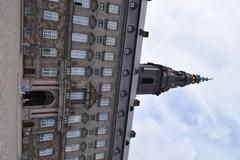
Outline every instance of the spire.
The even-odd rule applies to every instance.
[[[178,87],[183,87],[190,84],[199,83],[204,81],[208,81],[213,79],[214,78],[200,77],[202,76],[196,74],[192,74],[182,71],[177,71],[172,69],[172,68],[161,65],[150,63],[146,64],[144,64],[140,66],[141,70],[139,74],[138,90],[137,91],[138,94],[153,94],[158,95],[169,90],[170,89]]]

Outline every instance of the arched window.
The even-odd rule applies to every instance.
[[[48,105],[52,103],[54,99],[54,97],[52,93],[48,91],[30,91],[32,92],[27,92],[27,93],[23,95],[23,99],[24,99],[27,101],[23,104],[26,106],[42,105]]]

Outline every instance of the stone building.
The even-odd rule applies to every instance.
[[[142,39],[148,36],[148,32],[144,31],[144,25],[148,0],[24,0],[23,19],[23,50],[24,54],[23,65],[23,117],[22,160],[94,160],[126,160],[128,156],[130,140],[136,133],[131,130],[134,107],[139,105],[139,101],[135,99],[136,94],[158,94],[172,88],[206,80],[196,75],[191,75],[184,72],[178,72],[163,66],[152,64],[140,65]]]

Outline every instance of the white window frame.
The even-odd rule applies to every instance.
[[[42,68],[42,76],[49,77],[53,77],[57,76],[57,68]]]
[[[85,76],[86,74],[86,68],[84,67],[71,67],[71,75],[76,76]]]
[[[80,144],[69,144],[71,145],[66,145],[65,148],[65,152],[71,152],[80,150]]]
[[[81,6],[77,5],[74,5],[82,8],[90,8],[91,2],[91,0],[74,0],[74,4],[75,2],[80,3],[83,4]]]
[[[72,41],[77,42],[87,43],[88,41],[88,34],[80,33],[72,33]]]
[[[56,30],[43,29],[43,38],[50,39],[57,39],[58,37],[58,31]]]
[[[57,55],[57,49],[55,48],[43,47],[41,50],[42,56],[49,57],[56,57]]]
[[[117,14],[119,14],[120,8],[120,6],[118,5],[113,4],[109,4],[108,9],[108,13]]]
[[[110,30],[117,30],[118,28],[118,22],[114,21],[107,20],[107,29]]]
[[[106,158],[105,157],[105,152],[97,152],[95,155],[95,160],[98,160]]]
[[[54,138],[54,134],[52,133],[42,133],[44,134],[40,134],[39,137],[39,141],[42,142],[52,141]]]
[[[111,99],[109,98],[101,98],[100,101],[100,107],[105,107],[110,105],[111,101]]]
[[[104,92],[110,92],[112,89],[112,84],[110,83],[102,83],[101,87],[101,91]]]
[[[97,130],[97,135],[100,135],[107,134],[108,128],[106,127],[98,127]]]
[[[104,55],[104,60],[107,61],[114,61],[114,53],[112,52],[105,52]]]
[[[47,148],[43,149],[39,149],[39,156],[41,157],[45,156],[49,156],[53,154],[53,148]]]
[[[55,126],[56,120],[53,118],[47,118],[45,119],[41,119],[40,122],[40,127],[42,128],[51,127]]]
[[[96,148],[105,147],[106,145],[106,140],[104,139],[98,139],[100,140],[96,140]]]
[[[84,59],[88,58],[87,57],[87,51],[83,50],[71,50],[71,58]]]
[[[102,72],[102,76],[105,77],[109,77],[113,76],[113,69],[111,68],[103,68]]]
[[[71,131],[67,131],[66,134],[66,138],[76,138],[81,136],[81,130],[69,130]]]
[[[100,112],[99,115],[98,120],[101,121],[105,121],[109,119],[109,112]]]
[[[43,13],[43,19],[53,21],[58,21],[59,19],[59,13],[57,12],[46,10],[44,10]]]
[[[83,16],[73,15],[73,24],[87,26],[89,25],[89,17]]]
[[[70,100],[83,100],[84,98],[84,92],[82,91],[76,92],[78,91],[75,91],[71,92],[70,96]]]
[[[116,44],[116,37],[114,37],[106,36],[105,43],[105,45],[110,46],[115,46]]]
[[[68,122],[69,124],[74,123],[80,123],[82,120],[82,116],[80,115],[70,115],[72,116],[68,116]]]

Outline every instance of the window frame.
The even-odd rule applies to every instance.
[[[54,133],[42,133],[44,134],[40,134],[39,137],[39,142],[45,142],[52,141],[54,138]]]
[[[48,39],[57,39],[58,37],[58,31],[57,30],[43,29],[43,33],[42,31],[43,35],[42,34],[43,38]]]
[[[56,57],[57,55],[57,49],[56,48],[44,47],[42,48],[41,49],[41,55],[45,57]]]
[[[49,156],[53,155],[54,150],[52,149],[54,148],[43,148],[45,149],[40,149],[38,150],[39,156],[40,157]]]
[[[80,137],[81,135],[81,130],[68,130],[70,131],[66,131],[66,137],[67,139]]]
[[[86,68],[84,67],[71,67],[71,76],[85,76],[86,74]]]
[[[43,10],[43,19],[45,20],[54,21],[58,21],[59,19],[59,13],[54,11],[47,10]]]
[[[39,124],[40,128],[44,128],[53,127],[56,125],[56,120],[53,118],[45,118],[40,120],[40,126]]]
[[[42,76],[45,77],[56,77],[57,75],[57,71],[58,73],[57,68],[49,67],[43,67],[42,70]]]
[[[74,32],[72,34],[72,41],[75,42],[88,43],[88,38],[89,40],[88,34],[84,33],[80,33]]]
[[[112,91],[112,84],[110,83],[102,83],[101,86],[101,92],[108,92]]]
[[[111,103],[111,99],[109,98],[100,98],[99,105],[101,107],[106,107],[110,106]]]
[[[66,145],[65,148],[65,152],[70,152],[79,151],[80,149],[80,144],[69,144],[71,145]]]
[[[88,19],[90,18],[86,16],[74,15],[73,16],[73,24],[85,26],[89,26],[90,19]]]

